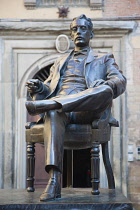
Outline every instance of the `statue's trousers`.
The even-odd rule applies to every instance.
[[[63,109],[59,110],[53,110],[46,112],[44,119],[44,141],[46,157],[46,166],[45,168],[47,172],[48,172],[50,168],[54,167],[61,172],[62,172],[62,168],[63,150],[64,141],[65,127],[66,127],[68,123],[76,123],[83,124],[90,123],[95,119],[99,119],[104,110],[112,103],[113,96],[113,92],[111,88],[106,85],[102,85],[94,88],[90,88],[76,94],[74,94],[66,96],[57,96],[51,99],[61,104]]]

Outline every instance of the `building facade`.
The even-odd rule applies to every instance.
[[[69,26],[73,17],[83,14],[92,19],[94,26],[94,37],[90,45],[95,51],[104,54],[109,53],[113,53],[120,68],[127,79],[127,90],[123,95],[114,101],[113,110],[113,116],[120,121],[120,128],[113,128],[110,146],[110,157],[115,176],[116,183],[116,187],[121,190],[129,199],[135,203],[140,204],[140,174],[139,170],[140,164],[140,130],[139,126],[140,110],[140,4],[139,0],[114,1],[108,0],[92,0],[88,1],[78,0],[68,1],[62,0],[58,1],[52,0],[15,0],[11,1],[5,0],[1,0],[0,5],[0,100],[0,188],[26,188],[26,153],[25,130],[25,124],[27,120],[27,113],[25,107],[25,102],[27,99],[27,92],[25,84],[28,79],[33,78],[37,72],[45,67],[52,65],[56,59],[62,55],[56,48],[56,38],[62,34],[66,34],[70,42],[69,52],[74,46],[70,39]],[[106,182],[105,173],[101,166],[101,187],[107,187]]]

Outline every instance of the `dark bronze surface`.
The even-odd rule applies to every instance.
[[[108,181],[109,189],[115,189],[115,183],[112,169],[109,159],[108,144],[108,142],[104,142],[103,144],[102,142],[102,150],[103,160],[107,176]]]
[[[112,101],[112,99],[117,97],[125,91],[126,81],[125,77],[122,74],[115,62],[113,55],[97,56],[89,46],[90,39],[93,39],[93,32],[92,28],[93,26],[91,20],[84,15],[77,18],[74,18],[70,26],[71,32],[71,37],[75,45],[75,49],[68,55],[66,55],[57,60],[50,70],[50,75],[44,82],[44,83],[38,80],[29,80],[27,83],[27,87],[34,102],[26,102],[26,106],[29,113],[33,115],[45,113],[44,116],[44,133],[43,137],[45,146],[46,164],[45,168],[48,173],[52,170],[55,172],[62,172],[62,163],[64,144],[64,137],[66,128],[70,123],[77,124],[88,124],[92,125],[92,137],[96,143],[96,144],[91,145],[92,179],[92,194],[99,194],[99,152],[97,148],[99,144],[105,142],[110,134],[110,129],[106,126],[111,126],[110,122],[113,121],[110,112]],[[110,185],[109,183],[110,188],[114,188],[114,183],[113,174],[109,175],[111,165],[107,156],[104,160],[108,176],[111,180]],[[103,153],[108,153],[108,152],[103,145]],[[51,190],[48,190],[48,194],[56,190],[51,188]],[[28,132],[29,137],[31,133],[32,132]],[[76,130],[77,126],[75,126]]]
[[[45,201],[57,198],[61,198],[61,176],[59,172],[58,171],[54,171],[52,168],[49,172],[50,178],[46,187],[43,193],[40,197],[40,201]]]
[[[101,195],[96,196],[92,196],[90,192],[91,190],[86,188],[82,189],[62,188],[62,198],[58,198],[57,200],[53,200],[46,203],[47,202],[41,202],[39,201],[39,197],[42,191],[42,190],[38,189],[37,191],[31,193],[27,193],[26,190],[19,190],[11,189],[13,190],[7,189],[9,190],[1,189],[0,192],[0,209],[7,210],[13,209],[16,210],[35,210],[60,210],[64,209],[69,210],[105,210],[109,209],[116,210],[132,210],[132,203],[124,196],[118,191],[104,189],[101,189]]]
[[[100,161],[99,152],[100,152],[99,148],[99,144],[96,143],[95,145],[94,143],[91,149],[91,179],[92,187],[93,189],[91,193],[94,195],[98,195],[100,194],[99,190],[99,186],[100,180],[99,181],[100,175],[99,167]]]
[[[28,142],[27,147],[27,167],[28,165],[27,170],[27,176],[28,174],[27,180],[28,184],[27,191],[30,192],[34,192],[35,188],[34,190],[34,180],[35,164],[35,158],[34,156],[35,152],[34,143],[32,142]]]

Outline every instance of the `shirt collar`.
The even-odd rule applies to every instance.
[[[74,56],[82,54],[83,55],[87,55],[89,51],[90,48],[88,47],[81,50],[77,51],[74,51],[74,55],[76,55]]]

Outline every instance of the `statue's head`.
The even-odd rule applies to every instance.
[[[89,40],[93,38],[93,26],[92,22],[90,18],[88,18],[83,14],[78,17],[74,18],[70,26],[71,33],[71,37],[77,47],[85,47],[89,45]]]

